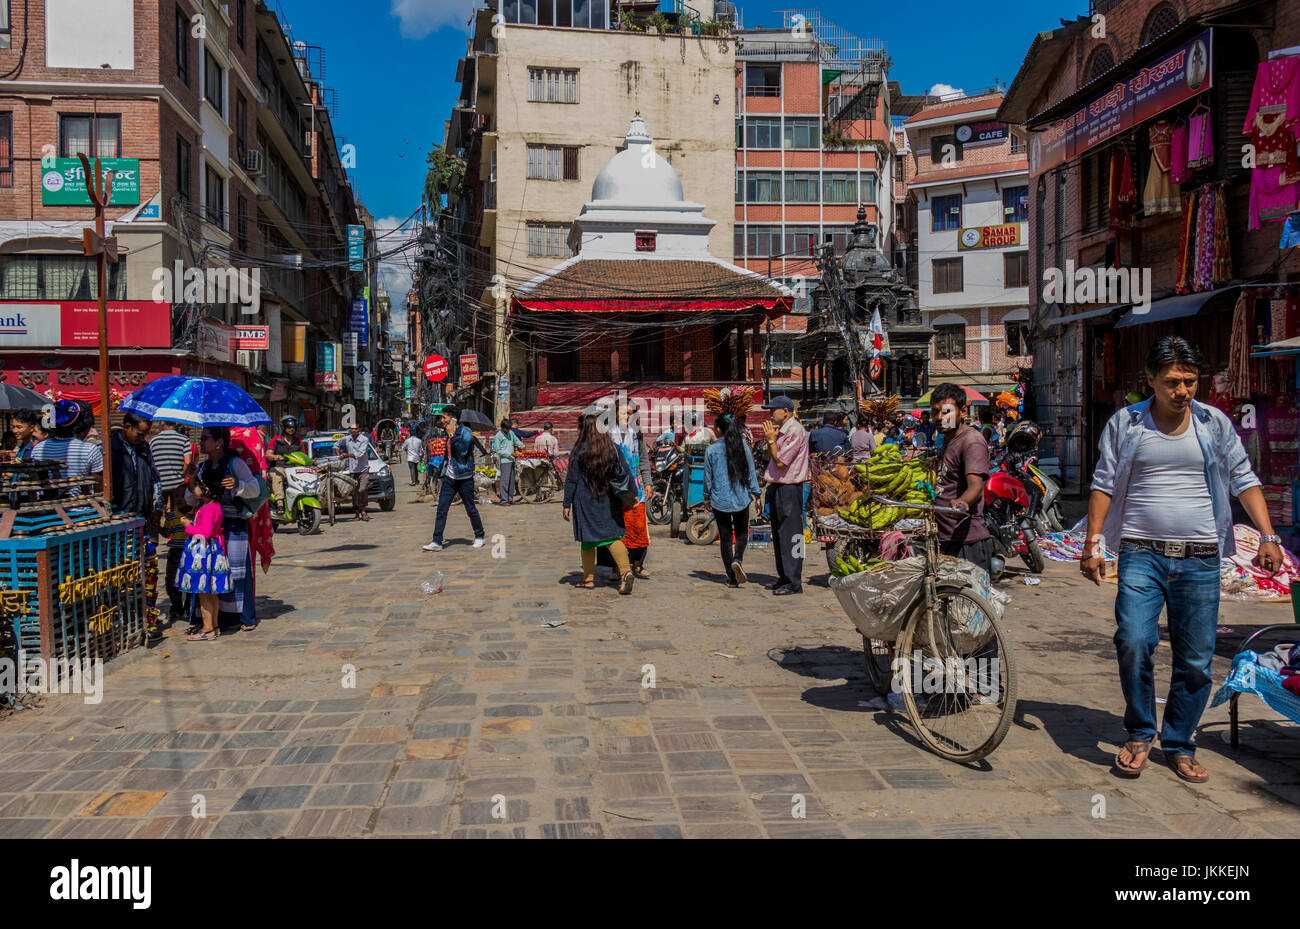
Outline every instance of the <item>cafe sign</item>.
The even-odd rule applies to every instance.
[[[71,205],[90,206],[91,202],[87,188],[85,171],[79,158],[56,158],[42,160],[42,205]],[[118,158],[103,158],[101,162],[105,177],[112,175],[112,188],[110,194],[110,205],[136,205],[140,203],[140,172],[138,159]]]
[[[1021,233],[1022,223],[1007,224],[964,228],[960,230],[958,240],[959,250],[966,250],[1020,245],[1022,240]]]

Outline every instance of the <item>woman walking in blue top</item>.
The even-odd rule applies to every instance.
[[[719,438],[706,449],[704,464],[704,495],[713,512],[719,528],[722,558],[728,579],[727,586],[735,588],[748,581],[742,565],[748,534],[750,505],[762,497],[751,452],[744,438],[743,428],[732,415],[724,414],[715,419],[714,429]]]

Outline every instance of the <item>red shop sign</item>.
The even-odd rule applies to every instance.
[[[0,347],[30,347],[53,348],[96,347],[98,343],[98,306],[96,301],[26,301],[0,300]],[[170,304],[145,301],[109,301],[107,305],[108,340],[111,347],[171,348]]]
[[[427,379],[433,382],[440,382],[446,378],[448,371],[448,365],[446,359],[439,355],[434,354],[427,357],[424,366],[424,372]]]

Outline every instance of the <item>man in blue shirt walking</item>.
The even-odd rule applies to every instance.
[[[475,535],[473,547],[478,548],[483,547],[485,532],[475,501],[474,474],[474,452],[475,440],[469,427],[458,422],[460,411],[458,407],[449,405],[444,408],[441,419],[443,427],[449,436],[445,471],[441,486],[432,541],[421,548],[426,551],[441,551],[443,547],[444,532],[447,515],[453,498],[459,493]]]

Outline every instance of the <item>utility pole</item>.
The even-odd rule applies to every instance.
[[[83,229],[83,248],[85,256],[97,258],[99,371],[101,408],[100,415],[100,426],[103,463],[102,479],[105,500],[111,501],[113,496],[111,446],[111,422],[109,400],[109,379],[106,283],[108,262],[116,264],[118,259],[116,237],[106,238],[104,211],[111,197],[112,187],[112,172],[104,176],[100,159],[96,157],[93,168],[85,153],[80,156],[85,174],[87,191],[94,208],[95,230]]]

